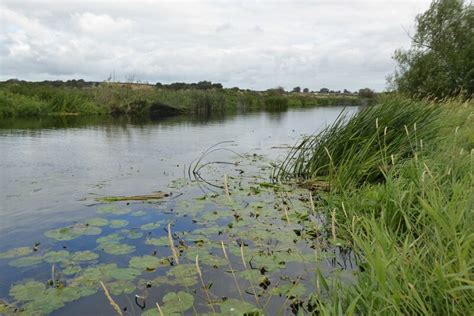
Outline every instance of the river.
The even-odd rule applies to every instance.
[[[214,152],[205,158],[218,161],[232,161],[237,154],[261,157],[274,161],[283,158],[288,146],[292,146],[301,136],[317,132],[335,120],[342,111],[343,107],[315,107],[317,108],[292,109],[282,112],[257,112],[205,117],[185,116],[172,117],[158,120],[102,117],[80,117],[33,119],[0,119],[0,253],[16,247],[32,246],[40,242],[39,250],[46,263],[11,268],[8,261],[0,259],[0,297],[10,302],[15,300],[8,294],[13,284],[40,275],[45,282],[50,274],[50,262],[63,265],[64,261],[46,260],[46,249],[57,249],[62,246],[46,241],[43,233],[59,226],[84,221],[97,216],[98,204],[96,197],[149,194],[156,191],[171,191],[168,186],[173,180],[187,178],[189,165],[208,148],[220,142],[227,149]],[[84,297],[59,309],[60,305],[45,311],[68,315],[83,312],[87,302],[98,302],[89,297]],[[89,241],[68,245],[69,249],[74,246],[79,250],[90,250]],[[94,306],[108,314],[110,308],[104,298],[101,307]],[[162,216],[147,215],[145,221],[164,220]],[[344,110],[349,113],[355,113],[358,107],[349,107]],[[131,203],[132,210],[136,211],[141,207]],[[104,262],[110,262],[104,254]],[[141,247],[137,246],[136,252],[140,252]],[[183,224],[186,231],[189,224]],[[179,222],[176,227],[179,231]]]

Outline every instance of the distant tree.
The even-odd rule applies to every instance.
[[[321,93],[328,93],[331,91],[327,88],[322,88],[318,91]]]
[[[426,97],[439,97],[454,96],[462,93],[467,97],[471,97],[474,92],[474,9],[471,1],[455,0],[434,0],[427,11],[416,17],[416,33],[411,37],[412,41],[411,47],[407,50],[398,49],[395,53],[394,58],[398,64],[396,71],[388,80],[392,87],[411,96]]]
[[[303,91],[305,93],[309,93],[309,89],[308,88],[304,88]]]
[[[369,88],[361,88],[363,89],[359,89],[358,95],[361,97],[366,98],[374,98],[376,95],[374,91]]]
[[[300,93],[301,91],[301,87],[297,86],[298,87],[294,87],[292,91],[292,92],[296,93]]]
[[[269,89],[267,91],[268,94],[273,95],[280,95],[285,93],[285,91],[283,87],[279,86],[278,87]]]
[[[349,90],[345,89],[343,91],[344,94],[351,94],[351,92]]]

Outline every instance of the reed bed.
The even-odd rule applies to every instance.
[[[280,177],[314,180],[323,177],[331,182],[331,190],[315,192],[318,197],[316,208],[326,210],[327,217],[337,224],[327,228],[335,235],[337,229],[337,240],[353,250],[359,262],[355,285],[334,283],[326,296],[317,295],[315,312],[326,315],[341,314],[354,315],[393,314],[416,315],[467,315],[473,312],[474,294],[474,101],[445,100],[435,103],[410,101],[399,96],[384,100],[379,106],[364,110],[349,120],[344,117],[318,135],[307,138],[287,158],[279,172]]]
[[[390,166],[391,157],[397,160],[402,160],[413,156],[417,145],[416,141],[421,140],[427,144],[436,136],[437,120],[440,111],[438,106],[424,102],[418,102],[400,97],[392,97],[383,99],[378,105],[365,108],[352,117],[348,117],[343,111],[335,122],[317,134],[306,137],[293,148],[275,173],[275,178],[286,179],[329,179],[336,188],[343,189],[350,185],[360,185],[367,182],[374,183],[384,181],[384,174]],[[413,132],[416,139],[406,137],[406,129]]]

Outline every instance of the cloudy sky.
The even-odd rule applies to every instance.
[[[385,76],[395,68],[391,57],[395,48],[409,46],[408,32],[413,32],[414,17],[429,6],[430,0],[353,0],[273,1],[173,1],[135,0],[126,1],[112,0],[107,1],[39,0],[30,1],[14,0],[0,0],[0,80],[14,78],[33,80],[82,78],[97,81],[106,80],[114,70],[117,82],[133,76],[136,80],[167,83],[179,81],[190,82],[209,80],[222,83],[227,87],[239,86],[245,88],[264,89],[280,85],[288,89],[298,85],[312,89],[324,87],[337,90],[346,88],[352,90],[367,86],[382,91],[386,86]]]

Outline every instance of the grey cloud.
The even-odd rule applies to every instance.
[[[428,7],[430,0],[410,1],[406,0],[304,1],[290,1],[168,2],[147,0],[125,1],[22,1],[2,0],[0,7],[0,79],[17,78],[32,80],[82,78],[89,80],[105,80],[114,69],[117,78],[122,79],[132,72],[141,81],[157,82],[210,80],[221,82],[227,86],[240,86],[245,88],[264,89],[280,85],[290,88],[297,85],[315,89],[325,86],[332,89],[356,89],[367,85],[381,91],[385,86],[385,76],[393,70],[394,65],[391,57],[395,49],[410,44],[405,30],[412,27],[414,16]]]

